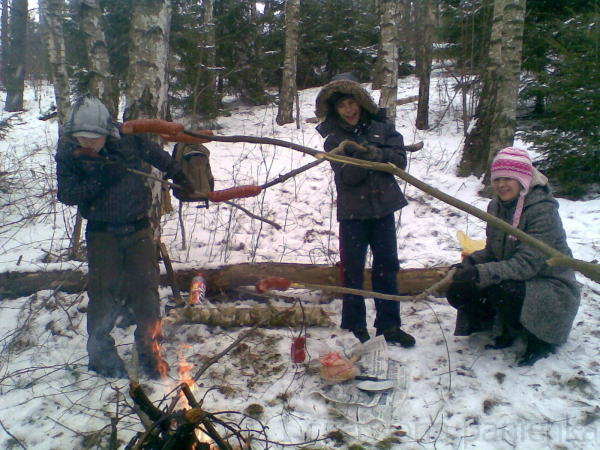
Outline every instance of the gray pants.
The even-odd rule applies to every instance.
[[[153,335],[160,317],[160,310],[158,289],[159,283],[159,270],[155,244],[151,227],[124,234],[115,234],[107,232],[86,232],[89,271],[88,282],[89,303],[87,312],[88,350],[90,364],[111,364],[110,359],[117,356],[114,340],[110,334],[123,303],[133,310],[137,328],[135,332],[135,342],[141,356],[152,356],[151,345],[157,338]]]

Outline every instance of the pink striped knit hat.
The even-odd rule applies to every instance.
[[[509,178],[517,180],[523,188],[520,193],[513,218],[512,224],[515,228],[519,224],[524,205],[524,201],[525,197],[529,191],[534,175],[534,169],[530,158],[526,150],[513,147],[508,147],[499,151],[492,162],[491,171],[491,178],[492,182],[498,178]]]

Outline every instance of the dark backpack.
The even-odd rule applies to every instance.
[[[200,144],[177,143],[174,148],[172,156],[180,165],[185,174],[194,186],[196,192],[207,193],[214,190],[214,179],[211,169],[209,160],[210,152],[206,147]],[[174,188],[173,193],[176,198],[182,201],[197,201],[197,199],[190,199],[180,190]]]

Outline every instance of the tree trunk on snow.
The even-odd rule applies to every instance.
[[[109,60],[108,48],[104,30],[104,22],[100,5],[99,0],[78,0],[80,20],[80,27],[85,37],[85,45],[87,56],[87,68],[89,72],[89,82],[88,89],[90,93],[100,99],[107,107],[112,115],[116,118],[118,113],[118,94],[116,81],[111,72]]]
[[[126,107],[124,113],[124,120],[128,120],[144,118],[157,118],[164,119],[167,111],[167,95],[168,83],[167,70],[171,9],[169,0],[146,0],[133,3],[130,36],[128,86],[126,92]],[[155,231],[155,235],[158,240],[162,198],[162,184],[151,180],[145,179],[152,190],[152,204],[150,214],[150,218]],[[162,176],[157,170],[153,169],[154,175]],[[155,135],[156,142],[160,143],[159,136]]]
[[[483,86],[476,114],[476,125],[467,136],[459,169],[459,175],[463,176],[487,174],[483,182],[488,183],[490,163],[497,151],[513,144],[516,121],[516,109],[521,61],[525,4],[525,0],[494,0],[494,14],[489,48],[487,69],[483,76]]]
[[[9,7],[8,9],[9,0],[2,0],[1,6],[0,31],[0,85],[5,86],[7,75],[6,76],[9,44],[9,32],[8,28],[9,22]]]
[[[193,113],[202,117],[202,118],[211,120],[217,118],[220,103],[220,99],[217,89],[217,75],[218,69],[216,66],[216,30],[214,18],[214,0],[203,0],[202,39],[202,58],[198,68],[195,98],[193,109]]]
[[[293,122],[293,108],[295,95],[296,91],[297,59],[299,44],[299,8],[300,0],[289,0],[286,4],[286,34],[284,64],[282,76],[282,82],[280,91],[278,112],[276,120],[277,125],[281,125]]]
[[[296,304],[294,307],[265,305],[249,306],[238,306],[222,305],[214,307],[199,306],[201,307],[179,308],[171,310],[163,322],[163,326],[185,323],[200,323],[212,326],[219,326],[224,328],[239,327],[246,327],[261,324],[266,327],[292,327],[313,326],[330,327],[334,326],[329,313],[320,306]]]
[[[65,39],[64,38],[63,26],[65,10],[64,0],[39,0],[40,17],[40,21],[43,27],[50,69],[50,72],[53,84],[59,122],[59,137],[61,134],[62,130],[70,104],[70,91],[69,80],[66,63]]]
[[[286,263],[249,263],[224,266],[213,269],[198,268],[176,271],[175,278],[182,291],[188,291],[192,278],[199,272],[203,272],[207,285],[207,295],[214,296],[229,292],[242,286],[253,286],[260,280],[270,277],[284,277],[295,283],[340,286],[340,268],[335,266]],[[40,290],[53,289],[69,293],[77,293],[86,289],[87,274],[77,271],[30,272],[8,272],[0,273],[0,298],[6,299],[30,295]],[[426,269],[400,269],[397,278],[400,295],[413,295],[423,291],[442,279],[447,271],[445,267]],[[365,289],[371,290],[369,269],[365,273]],[[161,286],[169,286],[169,281],[167,275],[161,275]]]
[[[417,28],[418,32],[416,54],[416,63],[417,75],[419,79],[419,99],[417,111],[416,128],[420,130],[424,130],[429,128],[429,99],[431,75],[432,53],[432,47],[434,27],[434,8],[432,0],[422,0],[421,4],[417,8]]]
[[[400,6],[396,0],[383,0],[381,7],[380,38],[381,45],[382,77],[381,92],[379,100],[379,106],[386,109],[388,119],[393,123],[396,117],[397,95],[398,61],[398,29]]]
[[[27,50],[26,46],[27,30],[28,4],[27,0],[12,0],[10,10],[9,33],[8,41],[9,47],[6,70],[6,77],[5,81],[6,93],[5,111],[10,112],[23,111],[23,96],[25,76],[25,55]]]

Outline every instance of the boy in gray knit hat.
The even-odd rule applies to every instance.
[[[74,103],[57,152],[58,200],[68,205],[76,205],[87,220],[86,233],[88,264],[88,303],[87,318],[89,369],[105,376],[126,378],[127,374],[124,363],[117,352],[111,332],[123,302],[133,310],[136,324],[135,341],[142,370],[151,378],[158,378],[165,375],[168,367],[157,350],[157,341],[160,337],[159,272],[155,241],[149,218],[151,191],[143,177],[128,170],[149,171],[149,164],[162,171],[176,183],[193,192],[193,187],[176,162],[156,144],[143,135],[121,135],[119,126],[101,101],[86,94]]]

